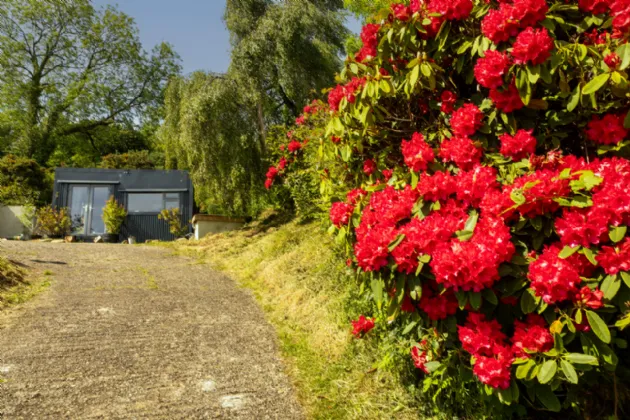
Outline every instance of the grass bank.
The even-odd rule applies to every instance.
[[[29,279],[25,270],[1,255],[0,257],[0,311],[12,306],[26,302],[46,289],[50,286],[50,281],[47,277],[43,279]]]
[[[324,419],[368,419],[391,418],[410,419],[419,417],[418,403],[392,370],[378,368],[383,356],[377,347],[376,340],[358,340],[351,337],[349,321],[368,303],[357,296],[357,285],[346,274],[343,259],[333,254],[331,240],[318,223],[302,224],[291,222],[277,227],[255,226],[248,230],[216,235],[198,242],[171,244],[180,252],[194,255],[214,268],[226,272],[245,287],[251,289],[277,332],[282,352],[302,404],[311,418]]]

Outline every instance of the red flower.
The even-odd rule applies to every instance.
[[[574,246],[581,245],[585,247],[589,247],[593,244],[598,244],[608,240],[608,217],[600,212],[589,209],[578,209],[571,208],[563,210],[563,215],[555,220],[555,227],[563,245]]]
[[[603,300],[603,292],[598,289],[592,290],[587,286],[583,286],[580,290],[575,296],[575,301],[579,303],[580,305],[591,309],[596,310],[600,309],[603,305],[602,298]]]
[[[546,28],[538,29],[529,28],[519,33],[513,46],[512,55],[516,64],[527,64],[528,62],[534,65],[543,64],[551,55],[551,51],[553,48],[553,39],[550,37]]]
[[[393,174],[393,170],[389,169],[385,169],[381,172],[386,181],[389,181],[391,178]]]
[[[457,100],[457,96],[452,91],[446,90],[441,93],[441,111],[447,114],[451,114],[454,110],[454,106]]]
[[[300,125],[304,124],[305,120],[305,117],[306,116],[302,115],[295,119],[296,125],[300,126]]]
[[[458,326],[458,337],[462,344],[462,348],[476,357],[481,356],[493,357],[494,353],[494,349],[498,346],[504,346],[507,336],[501,331],[502,327],[496,320],[488,321],[483,314],[473,312],[469,312],[466,322],[464,326]]]
[[[420,352],[419,348],[416,346],[414,346],[411,351],[412,361],[413,359],[414,365],[415,367],[422,370],[425,374],[429,374],[429,372],[425,365],[427,361],[427,352],[425,351]]]
[[[446,161],[454,162],[458,167],[464,170],[469,170],[481,162],[482,150],[475,145],[472,140],[467,137],[460,137],[456,136],[448,140],[446,139],[441,143],[440,148],[439,156]]]
[[[286,158],[285,157],[281,157],[281,158],[279,161],[277,168],[281,171],[282,171],[286,168],[287,162]]]
[[[356,99],[355,92],[366,84],[366,78],[358,78],[354,77],[348,84],[344,85],[338,85],[330,91],[328,98],[328,102],[329,106],[332,111],[338,111],[341,100],[345,97],[349,103],[354,103]]]
[[[434,295],[430,288],[426,287],[423,290],[422,296],[419,304],[420,308],[427,314],[430,319],[435,321],[444,319],[456,313],[459,307],[458,301],[452,291],[447,291],[441,294]]]
[[[588,124],[588,128],[586,131],[587,137],[594,142],[607,145],[610,144],[617,144],[623,140],[628,135],[628,131],[624,128],[623,123],[624,117],[621,115],[607,114],[601,119],[596,114]]]
[[[435,157],[434,153],[430,146],[426,142],[423,135],[420,133],[414,133],[411,140],[402,140],[402,151],[405,164],[413,171],[417,172],[426,170],[428,168],[428,164],[434,161]]]
[[[468,103],[453,112],[451,119],[451,126],[454,133],[459,136],[469,136],[474,134],[483,124],[483,114],[476,105]]]
[[[293,140],[288,144],[288,150],[291,154],[292,153],[299,151],[302,147],[302,145],[299,141]]]
[[[266,179],[265,183],[265,187],[266,189],[270,189],[272,187],[273,183],[273,179],[267,178],[269,179]]]
[[[567,260],[563,259],[558,256],[560,250],[557,246],[545,247],[542,254],[535,261],[530,264],[528,278],[531,283],[531,287],[537,296],[541,297],[546,303],[551,304],[571,299],[577,291],[577,286],[581,281],[578,270]]]
[[[401,309],[403,312],[412,313],[416,311],[416,308],[412,300],[409,295],[405,295],[403,299],[403,301],[401,305]]]
[[[410,8],[413,13],[420,11],[424,3],[424,0],[411,0],[410,3]]]
[[[613,18],[613,28],[624,33],[630,29],[630,0],[611,0],[610,5],[611,15]]]
[[[277,168],[272,166],[272,167],[269,168],[267,173],[266,176],[268,179],[272,179],[272,180],[277,176],[278,172],[279,172]]]
[[[614,275],[623,271],[630,271],[630,237],[626,237],[623,242],[614,246],[603,246],[601,251],[596,258],[598,262],[607,274]]]
[[[590,12],[593,14],[598,15],[604,13],[608,11],[610,6],[611,0],[578,0],[578,5],[581,10],[586,12]]]
[[[459,20],[467,18],[472,10],[473,4],[471,0],[430,0],[429,2],[428,9],[441,14],[448,20]]]
[[[392,14],[393,12],[395,18],[399,20],[404,22],[408,20],[411,16],[412,12],[410,8],[404,4],[392,4],[391,6]]]
[[[369,159],[365,161],[363,165],[363,172],[367,175],[369,176],[370,175],[376,170],[376,165],[374,161],[375,160]]]
[[[516,357],[521,358],[530,358],[529,353],[543,353],[552,349],[554,345],[554,340],[547,327],[545,320],[539,314],[529,314],[525,323],[516,320],[514,323],[515,330],[512,339],[513,344],[512,348]]]
[[[532,174],[520,177],[515,180],[513,185],[504,187],[504,193],[508,195],[515,189],[521,189],[525,199],[525,203],[518,206],[518,210],[523,216],[531,218],[548,213],[552,213],[558,209],[559,205],[554,199],[568,196],[570,193],[569,182],[565,179],[560,179],[558,170],[543,169],[537,171]]]
[[[497,88],[503,85],[504,82],[503,77],[507,72],[511,63],[511,61],[508,55],[497,51],[488,50],[484,52],[485,57],[478,59],[474,68],[474,75],[479,84],[487,88]]]
[[[518,33],[519,25],[517,20],[512,17],[513,9],[510,4],[501,3],[499,10],[494,9],[489,11],[487,15],[484,18],[481,24],[482,33],[493,42],[498,45],[501,42],[506,41],[511,37],[516,36]]]
[[[523,130],[521,129],[513,136],[506,133],[499,137],[501,144],[500,153],[507,157],[511,157],[515,161],[519,161],[529,155],[535,153],[537,143],[536,139],[532,134],[533,130]]]
[[[516,87],[514,81],[504,90],[490,89],[490,98],[494,104],[497,109],[505,113],[509,113],[524,107],[524,104]]]
[[[612,70],[616,69],[621,63],[621,60],[619,56],[615,53],[610,53],[604,57],[604,61],[607,66]]]
[[[546,14],[548,10],[548,6],[546,0],[513,0],[512,13],[511,17],[518,22],[521,28],[525,28],[531,26],[535,26],[538,22],[543,20],[546,18]]]
[[[367,192],[360,188],[356,188],[358,189],[354,189],[347,193],[346,198],[347,202],[353,205],[356,205],[359,200],[363,197],[367,195]]]
[[[374,319],[368,319],[363,315],[361,315],[358,320],[352,322],[353,329],[352,334],[359,338],[363,334],[365,334],[375,327]]]
[[[473,206],[478,206],[488,190],[492,189],[497,187],[497,172],[495,168],[478,165],[468,171],[460,171],[455,178],[456,183],[456,187],[455,191],[458,199]]]
[[[456,184],[454,179],[449,172],[436,171],[432,176],[425,173],[422,174],[418,183],[417,188],[418,193],[422,196],[424,200],[435,201],[448,199],[446,198],[455,193]]]
[[[340,143],[341,139],[341,138],[334,136],[333,137],[332,135],[331,140],[334,144],[336,144]]]
[[[511,368],[513,361],[513,357],[510,348],[505,346],[497,346],[492,357],[478,356],[473,368],[473,372],[481,382],[494,388],[507,389],[510,387],[511,375]]]
[[[440,31],[441,27],[445,20],[445,16],[425,16],[423,20],[423,28],[425,33],[420,32],[419,35],[422,39],[431,39],[435,37]],[[426,25],[424,23],[424,19],[429,19],[430,23]]]
[[[364,62],[362,61],[368,60],[377,56],[378,52],[377,50],[378,46],[378,33],[382,25],[376,24],[367,24],[362,28],[361,37],[363,42],[363,46],[356,56],[357,61]]]
[[[330,211],[330,220],[335,226],[339,228],[343,225],[347,225],[354,211],[354,207],[349,204],[341,202],[336,202],[332,204]]]

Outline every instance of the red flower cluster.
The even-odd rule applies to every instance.
[[[346,199],[349,204],[356,205],[361,199],[363,197],[367,195],[366,191],[360,188],[356,188],[358,189],[354,189],[347,193],[346,198]]]
[[[594,142],[602,144],[617,144],[626,138],[628,134],[628,130],[625,129],[623,125],[624,115],[606,114],[601,119],[595,114],[589,123],[586,132],[588,139]]]
[[[485,57],[478,59],[474,68],[474,74],[477,81],[481,86],[488,88],[497,88],[502,86],[504,82],[503,77],[507,72],[511,64],[511,60],[507,54],[497,51],[489,50],[485,52]]]
[[[470,0],[430,0],[428,6],[429,10],[439,13],[444,16],[448,20],[459,20],[467,18],[472,10],[473,6],[473,2]]]
[[[425,365],[427,361],[427,353],[426,349],[421,352],[417,346],[414,346],[411,351],[412,359],[415,367],[422,370],[425,374],[429,374],[429,372]],[[424,343],[419,343],[422,345]]]
[[[279,172],[277,168],[272,166],[268,170],[268,171],[266,175],[265,187],[266,189],[270,189],[273,184],[275,178],[278,174],[278,172]]]
[[[342,202],[336,202],[332,204],[330,211],[330,220],[336,227],[340,227],[348,224],[354,210],[354,208],[352,205]]]
[[[604,57],[604,61],[607,66],[612,70],[616,69],[621,63],[621,58],[615,53],[610,53]]]
[[[378,46],[378,33],[382,25],[376,24],[366,24],[362,29],[361,35],[361,39],[363,43],[361,50],[356,54],[356,60],[362,62],[370,59],[377,56],[378,52],[377,50]]]
[[[592,13],[598,15],[606,12],[609,10],[609,6],[611,2],[610,0],[578,0],[578,5],[581,10]]]
[[[411,17],[412,13],[411,8],[404,4],[392,4],[391,6],[391,10],[395,18],[401,21],[406,22]]]
[[[516,40],[513,46],[512,55],[516,64],[525,64],[530,63],[536,65],[544,63],[551,55],[551,51],[553,48],[553,39],[550,37],[546,28],[536,29],[529,27],[516,37]]]
[[[523,129],[517,131],[515,135],[503,134],[499,139],[501,143],[500,153],[507,157],[511,157],[514,161],[518,161],[524,158],[528,155],[535,153],[537,143],[536,138],[532,136],[533,130],[521,130]]]
[[[468,103],[464,105],[455,111],[453,113],[451,120],[452,131],[459,136],[469,136],[474,134],[483,124],[483,114],[476,105]]]
[[[369,159],[364,162],[363,167],[363,172],[368,176],[372,174],[376,169],[376,164],[373,159]]]
[[[303,144],[298,141],[294,140],[293,140],[288,144],[288,151],[291,153],[295,153],[302,149]]]
[[[349,103],[354,103],[356,99],[355,92],[359,89],[363,88],[367,82],[365,78],[358,78],[354,77],[348,84],[344,85],[337,85],[329,94],[328,98],[328,102],[329,106],[332,111],[338,111],[341,100],[345,97]]]
[[[611,15],[613,18],[612,24],[615,29],[625,33],[630,29],[630,0],[610,0],[609,4],[611,13]]]
[[[449,140],[445,140],[441,143],[440,148],[439,156],[446,161],[454,162],[458,167],[464,170],[470,170],[481,161],[482,152],[481,148],[477,147],[469,137],[461,137],[455,136]]]
[[[481,382],[495,388],[506,389],[510,387],[511,373],[511,366],[513,362],[513,352],[506,343],[507,336],[501,331],[501,325],[495,320],[487,321],[484,315],[470,311],[465,326],[458,326],[459,337],[464,350],[472,354],[475,358],[475,364],[473,368],[473,372]]]
[[[362,315],[361,315],[358,320],[352,322],[353,329],[352,334],[356,336],[356,337],[360,337],[370,331],[375,326],[374,319],[369,319]]]
[[[490,10],[483,20],[481,25],[483,34],[496,44],[507,40],[511,37],[516,36],[519,28],[525,28],[536,25],[540,21],[545,19],[548,8],[546,0],[514,0],[511,5],[509,2],[500,1],[499,9]]]
[[[520,189],[525,197],[525,203],[518,206],[518,210],[523,216],[531,218],[548,213],[552,213],[557,210],[560,206],[554,199],[568,196],[570,192],[569,184],[568,180],[560,179],[558,170],[546,169],[542,169],[531,174],[517,178],[512,185],[504,187],[504,193],[509,196],[514,189]]]
[[[518,110],[524,107],[524,105],[514,82],[512,82],[505,90],[491,89],[489,96],[497,109],[505,113],[510,113],[516,110]]]
[[[575,296],[575,300],[580,306],[595,310],[600,309],[603,305],[602,298],[603,300],[603,291],[596,289],[592,290],[587,286],[583,286],[580,290]]]
[[[446,90],[441,93],[441,111],[447,114],[451,114],[454,110],[454,106],[457,100],[456,94],[448,90]]]
[[[435,155],[432,149],[426,142],[423,135],[420,133],[414,133],[411,140],[403,140],[402,145],[402,151],[405,163],[411,170],[417,172],[426,170],[428,168],[428,164],[434,161]]]
[[[614,275],[623,271],[630,271],[630,237],[626,237],[625,241],[615,246],[603,246],[601,251],[596,257],[598,262],[607,274]]]
[[[530,358],[529,353],[542,353],[551,350],[554,345],[554,340],[545,321],[540,315],[534,314],[529,314],[526,319],[526,322],[521,322],[517,320],[514,323],[515,330],[512,339],[514,355],[519,358]]]
[[[572,265],[568,259],[563,259],[558,256],[560,248],[554,245],[545,248],[542,254],[535,261],[530,264],[529,269],[528,278],[531,283],[531,287],[537,296],[541,297],[546,303],[551,304],[571,299],[577,291],[577,287],[581,281],[579,271]]]
[[[438,294],[434,293],[432,289],[426,286],[423,290],[422,296],[419,304],[420,308],[426,313],[430,319],[435,321],[445,319],[449,316],[454,315],[457,311],[459,306],[456,297],[452,291],[444,291],[444,293]]]

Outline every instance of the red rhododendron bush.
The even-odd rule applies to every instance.
[[[268,173],[267,187],[272,188],[294,169],[307,167],[321,178],[320,194],[329,202],[331,229],[348,252],[348,263],[376,302],[374,314],[361,314],[353,329],[358,338],[389,329],[408,342],[408,357],[415,365],[426,393],[452,393],[455,383],[510,413],[562,411],[630,416],[628,331],[630,304],[630,164],[629,157],[630,93],[627,70],[630,65],[630,0],[547,1],[543,0],[412,0],[410,4],[396,4],[365,26],[361,35],[363,46],[355,57],[348,58],[335,86],[328,92],[327,103],[317,102],[306,108],[290,137],[279,165]]]

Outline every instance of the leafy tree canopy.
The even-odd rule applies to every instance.
[[[367,18],[374,15],[381,10],[388,7],[392,4],[401,2],[397,0],[344,0],[344,5],[348,10],[354,14],[359,17]]]
[[[45,162],[54,151],[59,139],[71,136],[89,142],[104,128],[116,124],[128,127],[137,127],[147,120],[158,120],[164,86],[170,76],[180,72],[178,56],[169,44],[162,43],[148,53],[142,49],[137,29],[132,18],[112,7],[96,10],[88,0],[3,0],[0,10],[0,147]]]

